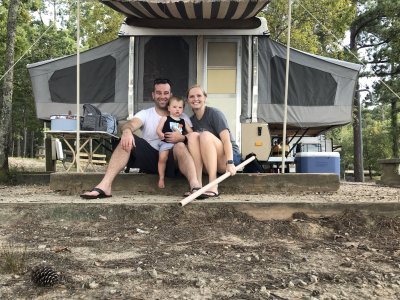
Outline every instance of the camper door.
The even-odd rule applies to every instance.
[[[241,101],[241,86],[240,81],[241,67],[239,57],[241,49],[241,41],[239,37],[232,37],[228,38],[204,38],[204,62],[203,79],[205,90],[208,92],[207,105],[213,107],[220,109],[226,117],[231,131],[237,142],[240,146],[240,123]]]

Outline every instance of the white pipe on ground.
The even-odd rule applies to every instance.
[[[208,190],[212,187],[221,182],[232,175],[231,174],[230,172],[226,172],[226,173],[222,175],[213,181],[209,183],[197,191],[187,197],[181,201],[180,202],[180,206],[184,206],[195,199]],[[239,170],[252,161],[256,158],[256,156],[252,156],[246,160],[237,166],[236,165],[236,170]]]

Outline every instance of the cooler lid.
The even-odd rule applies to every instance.
[[[340,153],[338,152],[297,152],[295,156],[296,158],[301,157],[340,157]]]

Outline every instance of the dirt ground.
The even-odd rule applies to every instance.
[[[344,212],[338,215],[314,217],[298,212],[283,220],[258,220],[222,200],[239,199],[238,195],[223,195],[218,205],[191,205],[181,208],[175,203],[136,204],[130,200],[134,198],[118,197],[112,202],[81,202],[77,197],[56,195],[44,186],[0,186],[0,299],[279,299],[400,299],[400,216],[362,213],[356,210]],[[399,202],[400,190],[369,184],[351,184],[343,183],[337,193],[255,196],[264,201],[275,201],[301,199],[311,202]],[[60,281],[53,287],[37,287],[30,280],[30,270],[37,265],[49,265],[60,274]]]

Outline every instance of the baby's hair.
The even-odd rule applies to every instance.
[[[182,102],[183,104],[183,109],[185,106],[185,100],[184,102],[183,98],[177,96],[173,96],[169,99],[168,103],[168,107],[172,101]]]

